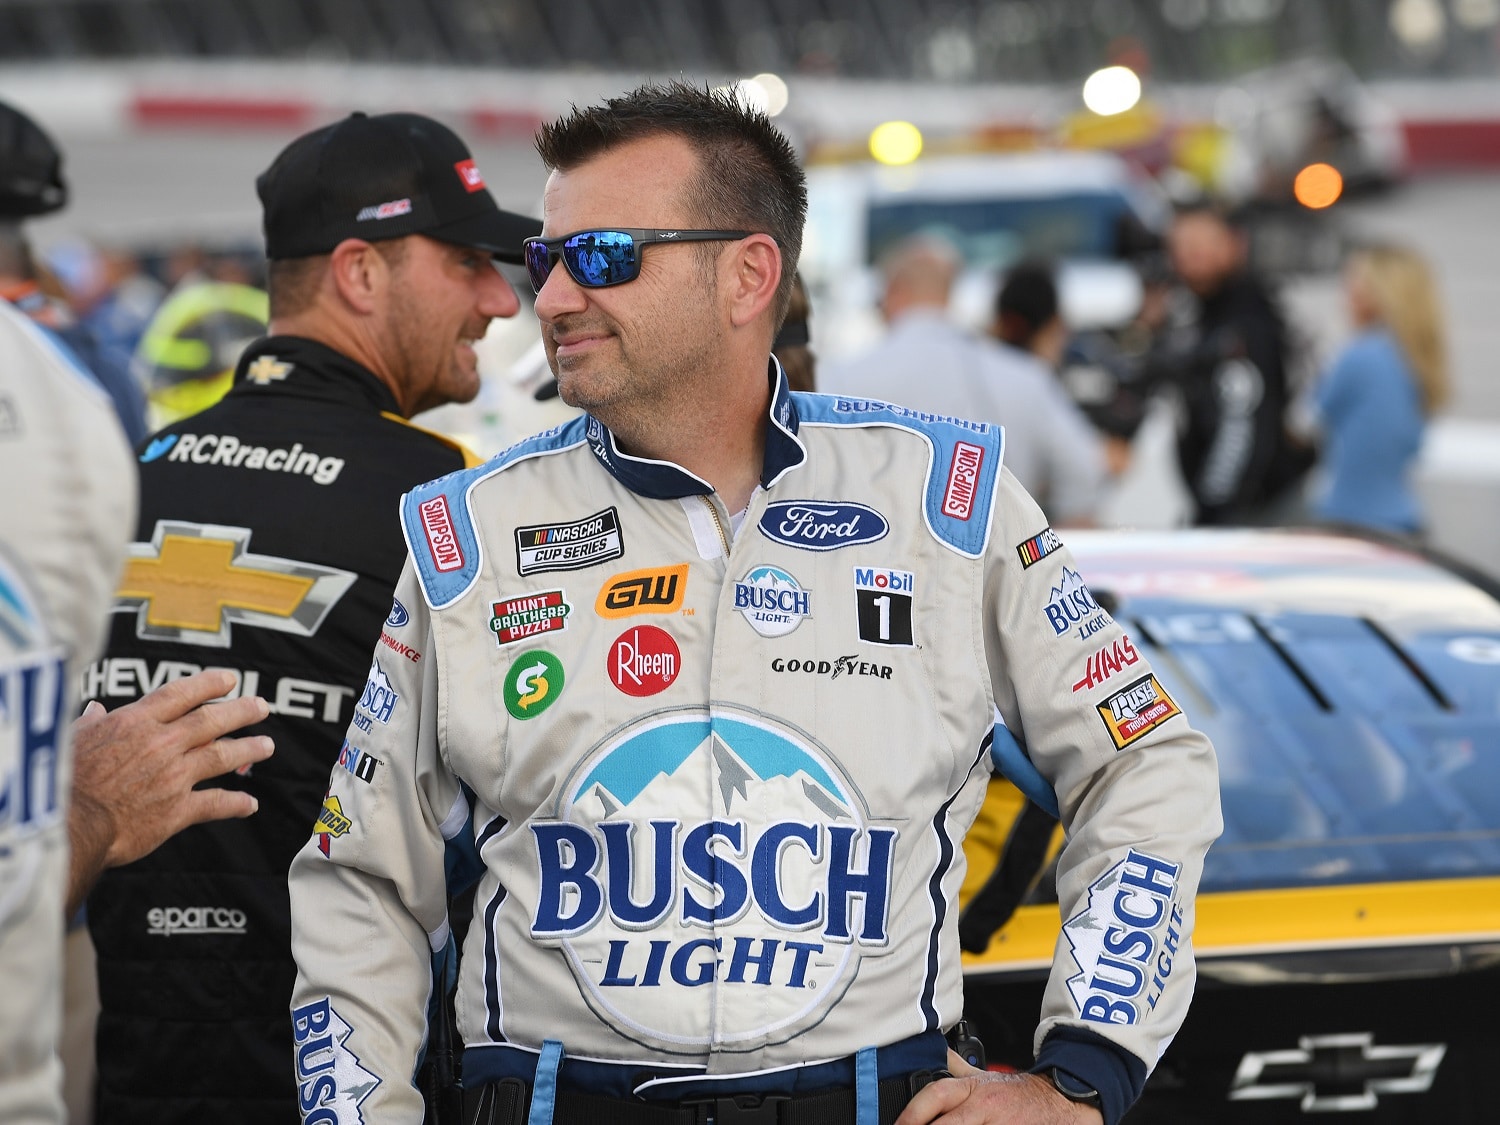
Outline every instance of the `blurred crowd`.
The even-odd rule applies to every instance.
[[[818,390],[894,401],[919,410],[996,422],[1006,426],[1006,463],[1058,525],[1119,525],[1109,510],[1113,487],[1132,470],[1149,416],[1168,419],[1175,456],[1171,468],[1189,499],[1185,522],[1203,526],[1327,525],[1417,540],[1425,524],[1411,478],[1427,421],[1449,395],[1444,325],[1435,279],[1421,254],[1403,246],[1372,244],[1351,247],[1344,266],[1345,344],[1323,363],[1287,315],[1277,284],[1254,265],[1249,215],[1199,200],[1179,206],[1161,239],[1138,241],[1131,257],[1140,275],[1142,299],[1133,320],[1112,330],[1070,331],[1059,302],[1055,262],[1021,261],[998,278],[992,319],[983,333],[958,325],[951,302],[963,261],[957,248],[933,233],[912,236],[882,257],[880,310],[888,334],[863,352],[826,364],[818,372]]]

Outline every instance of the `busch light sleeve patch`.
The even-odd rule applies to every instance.
[[[1084,908],[1062,927],[1078,972],[1066,981],[1074,1009],[1085,1022],[1129,1026],[1138,1024],[1155,1009],[1171,978],[1174,961],[1187,933],[1178,883],[1181,865],[1132,849],[1126,858],[1113,866],[1090,885]]]
[[[381,1079],[365,1067],[350,1043],[356,1029],[343,1019],[326,996],[314,1002],[293,1009],[292,1016],[299,1101],[305,1113],[304,1121],[321,1125],[362,1125],[366,1120],[361,1104],[380,1085]]]
[[[1148,674],[1110,696],[1096,708],[1117,749],[1123,749],[1169,719],[1183,713],[1162,687],[1154,675]]]

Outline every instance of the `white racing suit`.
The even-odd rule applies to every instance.
[[[1100,1092],[1110,1122],[1133,1100],[1186,1013],[1195,980],[1189,938],[1203,854],[1220,829],[1214,755],[1087,587],[1038,508],[1001,466],[1001,431],[874,402],[790,393],[776,372],[763,476],[738,529],[706,483],[674,465],[625,456],[599,421],[585,417],[407,495],[401,507],[410,556],[322,815],[291,869],[297,1078],[306,1122],[419,1123],[423,1106],[410,1081],[424,1046],[430,954],[446,945],[445,853],[476,846],[484,868],[461,962],[457,1005],[466,1085],[514,1074],[574,1085],[602,1087],[613,1061],[648,1095],[751,1075],[748,1089],[778,1089],[853,1056],[856,1078],[944,1065],[942,1033],[960,1019],[963,1003],[956,902],[965,867],[960,844],[1001,756],[1051,785],[1069,833],[1057,880],[1065,920],[1036,1038],[1040,1065],[1060,1067]]]
[[[136,477],[127,442],[106,395],[49,336],[0,299],[0,1120],[9,1125],[48,1125],[65,1120],[57,1046],[62,1006],[62,968],[68,861],[66,821],[71,773],[69,725],[78,708],[78,675],[102,641],[135,515]]]

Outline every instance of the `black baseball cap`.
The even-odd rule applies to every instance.
[[[326,254],[348,237],[376,241],[420,234],[437,240],[483,250],[506,262],[522,263],[522,239],[540,234],[541,222],[499,209],[465,145],[449,128],[430,118],[413,113],[355,114],[305,135],[289,144],[255,183],[263,206],[267,258],[275,260]]]
[[[69,194],[61,173],[62,156],[49,136],[27,115],[5,103],[0,103],[0,218],[18,219],[50,213],[64,207]]]

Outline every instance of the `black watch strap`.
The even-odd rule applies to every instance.
[[[1071,1101],[1091,1106],[1102,1111],[1102,1100],[1098,1092],[1067,1072],[1053,1066],[1050,1072],[1051,1081],[1057,1091]]]

